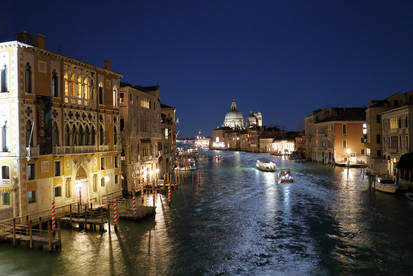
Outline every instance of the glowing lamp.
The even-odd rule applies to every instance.
[[[110,179],[109,176],[105,176],[105,178],[104,178],[106,183],[108,183]]]

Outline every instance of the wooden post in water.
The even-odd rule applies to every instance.
[[[17,219],[13,218],[13,246],[16,246],[16,220]]]
[[[26,224],[28,227],[29,223],[29,217],[27,214],[26,219]],[[26,235],[30,234],[29,233],[28,234],[29,230],[27,226],[26,231]]]
[[[30,237],[29,244],[29,248],[33,249],[31,248],[33,248],[33,244],[32,229],[32,223],[30,220],[29,225],[29,239]]]
[[[85,220],[84,229],[87,230],[87,215],[88,217],[87,208],[87,204],[85,207]]]
[[[70,224],[72,228],[72,204],[70,204]]]
[[[50,221],[48,221],[48,249],[50,253],[52,250],[52,235]]]
[[[39,217],[39,228],[40,236],[42,233],[42,219],[43,218]]]
[[[110,219],[110,203],[108,203],[108,209],[107,207],[108,212],[107,215],[108,225],[109,237],[111,234]]]
[[[61,245],[61,222],[59,218],[57,222],[58,224],[58,239],[60,242]]]

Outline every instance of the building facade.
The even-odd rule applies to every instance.
[[[161,173],[164,175],[174,169],[176,158],[176,135],[177,137],[176,129],[175,112],[176,112],[175,108],[161,103],[161,123],[162,145],[162,155],[159,160]]]
[[[306,158],[318,162],[336,164],[344,164],[348,163],[355,164],[363,164],[367,163],[366,150],[364,142],[363,126],[365,123],[365,108],[326,108],[315,111],[310,115],[305,118],[305,128]]]
[[[132,191],[137,189],[139,183],[151,184],[157,181],[160,173],[159,160],[162,148],[161,121],[161,114],[160,93],[159,86],[144,87],[140,86],[135,86],[125,83],[121,83],[120,94],[120,127],[122,135],[122,185],[124,193],[132,193]]]
[[[122,76],[110,70],[110,62],[105,60],[105,67],[101,68],[45,50],[45,37],[41,35],[31,35],[25,32],[17,35],[17,41],[0,43],[0,64],[1,72],[0,115],[2,127],[2,149],[0,156],[2,171],[0,217],[22,216],[50,209],[52,200],[56,200],[56,206],[74,202],[101,202],[103,197],[119,194],[121,190],[119,161],[121,149],[119,135],[119,81]]]

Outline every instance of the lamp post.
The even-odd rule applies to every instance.
[[[347,151],[346,151],[348,156],[347,161],[347,179],[349,175],[349,171],[350,159],[351,151],[348,147]]]

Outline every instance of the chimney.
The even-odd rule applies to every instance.
[[[111,61],[109,60],[104,60],[104,67],[106,70],[110,70],[111,65]]]
[[[45,49],[45,44],[46,38],[44,35],[40,34],[35,34],[33,35],[29,33],[26,31],[20,33],[16,33],[16,40],[23,43],[36,47],[38,47],[42,49]]]
[[[42,48],[40,49],[45,49],[46,38],[47,37],[41,34],[37,33],[38,34],[34,34],[34,36],[37,42],[37,47]]]

